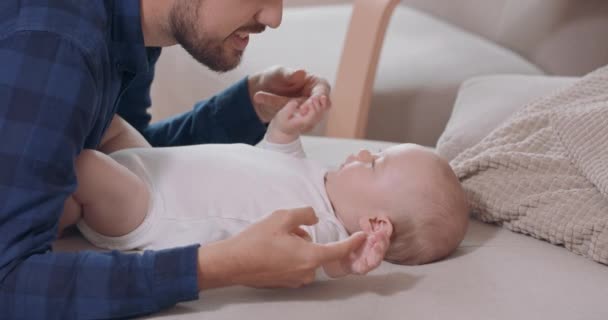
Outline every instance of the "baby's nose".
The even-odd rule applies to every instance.
[[[373,160],[373,158],[371,152],[367,150],[360,150],[360,151],[357,156],[361,161],[368,161]]]

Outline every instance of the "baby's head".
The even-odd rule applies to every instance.
[[[337,215],[349,233],[363,230],[381,240],[385,252],[385,260],[401,264],[414,265],[432,262],[446,257],[456,249],[464,237],[468,224],[468,206],[464,192],[456,176],[447,162],[431,150],[417,145],[409,144],[401,144],[374,154],[364,149],[356,155],[350,155],[338,170],[328,172],[326,179],[326,189]]]

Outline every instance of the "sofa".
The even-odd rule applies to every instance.
[[[579,76],[608,62],[608,42],[602,40],[608,29],[606,2],[571,0],[493,0],[409,1],[359,0],[355,4],[364,3],[378,9],[376,32],[382,32],[382,20],[387,18],[384,43],[375,43],[383,50],[367,53],[370,59],[377,58],[377,70],[364,70],[365,79],[354,79],[370,91],[358,95],[357,106],[335,103],[328,120],[311,135],[303,138],[303,145],[309,157],[333,167],[349,154],[364,148],[375,150],[400,142],[412,142],[433,146],[439,141],[456,141],[448,159],[479,141],[495,127],[523,105],[575,82]],[[316,283],[300,289],[260,290],[242,287],[225,288],[201,292],[199,300],[181,304],[147,318],[154,319],[428,319],[608,319],[608,308],[604,301],[608,294],[608,268],[557,246],[495,226],[472,220],[466,237],[456,252],[444,261],[421,266],[401,266],[385,263],[366,276]],[[233,72],[217,75],[197,65],[178,47],[165,50],[159,63],[153,91],[153,115],[156,120],[184,111],[195,101],[209,96],[248,74],[275,64],[305,68],[329,78],[334,85],[334,97],[350,90],[336,82],[340,68],[349,71],[342,48],[350,29],[349,18],[355,9],[348,0],[287,0],[283,28],[254,37],[242,65]],[[90,245],[77,234],[54,243],[57,251],[91,249]]]
[[[476,76],[496,74],[510,74],[580,76],[608,63],[608,42],[604,39],[608,28],[608,2],[600,0],[482,0],[286,0],[282,27],[253,37],[241,66],[233,71],[219,75],[200,67],[179,47],[165,49],[158,68],[158,73],[173,75],[157,79],[155,86],[163,90],[153,90],[153,116],[157,119],[188,110],[193,102],[213,94],[246,75],[277,64],[296,68],[303,67],[327,78],[334,86],[333,95],[334,105],[327,122],[315,130],[316,135],[416,143],[434,146],[450,115],[459,87],[463,81]],[[178,74],[181,80],[176,84],[174,79]]]

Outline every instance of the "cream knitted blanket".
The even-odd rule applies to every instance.
[[[476,145],[462,152],[451,163],[469,197],[474,215],[483,221],[500,224],[513,231],[519,232],[563,246],[574,252],[604,264],[608,264],[608,66],[587,75],[573,86],[526,106]]]

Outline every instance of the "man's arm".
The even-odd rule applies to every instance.
[[[0,309],[4,319],[31,319],[110,318],[134,316],[154,312],[181,301],[194,299],[198,296],[197,279],[197,246],[158,252],[135,254],[82,252],[65,254],[51,252],[51,244],[56,236],[58,222],[65,199],[75,190],[74,160],[81,149],[90,124],[95,122],[96,86],[91,68],[93,61],[87,61],[84,54],[74,43],[47,32],[21,32],[0,40],[0,142]]]
[[[154,77],[154,66],[160,54],[160,48],[149,48],[150,72],[137,75],[121,99],[118,109],[118,114],[139,131],[154,147],[167,146],[189,145],[207,143],[243,143],[254,145],[262,139],[266,130],[266,125],[261,122],[252,104],[248,87],[248,80],[244,79],[221,93],[207,100],[196,103],[191,111],[182,114],[153,124],[149,124],[151,118],[146,110],[151,106],[150,93],[150,87]],[[171,106],[155,106],[159,108]]]

